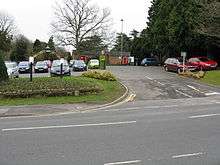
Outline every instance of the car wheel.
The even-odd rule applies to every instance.
[[[164,69],[167,73],[169,71],[167,66],[165,66]]]
[[[177,71],[178,74],[182,73],[182,69],[180,68],[178,68]]]

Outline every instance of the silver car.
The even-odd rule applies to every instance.
[[[58,75],[56,76],[65,75],[70,76],[71,74],[71,72],[67,61],[65,60],[63,61],[62,74],[61,73],[61,60],[54,60],[52,64],[51,70],[50,72],[51,76],[55,76]]]
[[[7,72],[10,78],[18,78],[19,76],[19,70],[16,62],[5,62],[6,68],[7,68]]]

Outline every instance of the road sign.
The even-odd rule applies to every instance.
[[[30,56],[29,59],[29,63],[34,63],[34,57]]]

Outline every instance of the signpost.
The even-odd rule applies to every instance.
[[[33,69],[34,57],[30,56],[29,58],[30,68],[30,80],[32,83],[33,77]]]
[[[181,56],[183,57],[183,72],[185,72],[185,64],[187,53],[185,52],[181,52]]]
[[[63,76],[63,71],[62,73],[63,69],[64,58],[61,58],[60,61],[61,65],[60,66],[60,71],[61,79]]]

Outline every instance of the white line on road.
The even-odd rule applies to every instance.
[[[220,95],[220,93],[216,92],[212,92],[210,93],[206,93],[205,95],[207,96]]]
[[[200,93],[204,93],[203,94],[205,93],[201,91],[193,86],[189,85],[186,86]]]
[[[189,98],[191,98],[193,97],[185,93],[178,90],[175,90],[176,92]]]
[[[18,128],[14,128],[2,129],[2,132],[13,131],[31,130],[49,129],[64,128],[68,128],[81,127],[85,127],[100,126],[105,126],[118,125],[129,124],[133,124],[137,122],[138,121],[127,121],[123,122],[119,122],[105,123],[89,124],[74,125],[70,125],[56,126],[50,126],[38,127],[34,127]]]
[[[171,157],[174,159],[187,157],[191,157],[204,155],[204,153],[200,152],[199,153],[195,153],[189,154],[177,155]]]
[[[188,118],[192,119],[203,118],[207,117],[220,116],[220,114],[206,114],[208,115],[203,115],[191,116]]]
[[[116,165],[129,164],[139,163],[142,161],[140,160],[135,160],[133,161],[129,161],[121,162],[109,163],[103,164],[106,165]]]
[[[153,80],[151,77],[147,76],[144,77],[148,78],[146,79]]]

